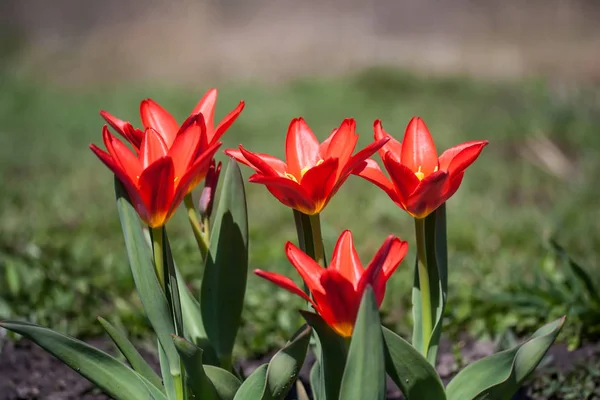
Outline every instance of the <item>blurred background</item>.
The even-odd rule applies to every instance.
[[[380,117],[389,133],[400,139],[411,116],[419,115],[427,122],[440,151],[467,140],[488,139],[490,144],[466,176],[460,191],[448,202],[451,284],[447,324],[448,334],[497,338],[509,332],[524,336],[549,319],[570,312],[562,340],[574,348],[597,339],[600,308],[587,284],[598,284],[600,239],[598,199],[600,195],[600,3],[593,0],[474,1],[404,0],[307,0],[302,2],[279,0],[104,0],[0,0],[0,317],[26,318],[84,338],[102,333],[93,316],[100,314],[125,327],[131,335],[143,338],[148,330],[132,287],[112,191],[112,176],[87,148],[90,142],[101,144],[101,108],[140,127],[138,109],[140,100],[151,96],[182,121],[208,88],[219,87],[218,116],[223,116],[243,98],[248,106],[224,138],[224,148],[238,146],[283,157],[286,128],[292,118],[303,115],[321,140],[346,117],[356,117],[363,147],[372,139],[372,122]],[[329,249],[343,229],[352,228],[362,260],[366,263],[390,232],[412,241],[413,222],[375,186],[352,177],[321,216]],[[249,281],[244,327],[238,338],[238,354],[246,356],[265,353],[281,344],[300,322],[293,306],[302,304],[291,296],[252,276]],[[283,254],[284,240],[296,240],[291,212],[272,198],[263,187],[248,184],[252,267],[281,271],[296,278]],[[409,335],[413,252],[392,279],[385,304],[386,323]],[[202,265],[182,212],[170,223],[177,261],[193,286],[198,287]],[[566,255],[550,245],[553,238],[584,271],[576,274]]]

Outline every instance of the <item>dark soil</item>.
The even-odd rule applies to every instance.
[[[18,342],[5,342],[0,352],[0,400],[31,400],[38,399],[61,400],[103,400],[109,398],[94,387],[92,384],[39,347],[28,340],[22,340]],[[586,346],[572,352],[567,351],[564,345],[556,345],[551,349],[547,364],[539,370],[538,375],[548,371],[568,372],[573,366],[580,364],[589,364],[596,361],[600,355],[600,343]],[[468,362],[493,353],[494,347],[491,343],[483,341],[474,341],[465,345],[462,352],[464,362]],[[441,347],[440,362],[438,371],[446,383],[456,371],[456,363],[447,344]],[[238,365],[242,373],[246,375],[263,363],[268,362],[270,357],[242,362]],[[310,368],[314,359],[310,353],[301,372],[301,379],[306,382]],[[390,380],[388,386],[388,399],[400,400],[402,396]],[[90,344],[112,352],[112,345],[104,339],[91,340]],[[143,354],[154,367],[158,368],[157,358],[147,352]],[[531,399],[524,388],[513,400]],[[295,399],[294,393],[290,393],[289,399]]]

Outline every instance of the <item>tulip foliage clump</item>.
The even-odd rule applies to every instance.
[[[213,206],[222,165],[213,159],[221,147],[221,137],[243,111],[243,101],[216,125],[213,118],[218,93],[214,88],[205,95],[182,124],[153,100],[142,100],[140,129],[102,110],[101,114],[108,124],[102,130],[104,148],[91,144],[91,150],[114,173],[116,202],[135,286],[157,339],[160,375],[147,364],[124,334],[103,317],[98,319],[128,363],[75,339],[31,323],[4,320],[0,326],[31,339],[116,399],[131,400],[233,400],[284,399],[293,388],[298,399],[337,400],[386,399],[386,376],[390,377],[408,400],[434,400],[509,399],[538,365],[562,328],[564,318],[546,324],[520,345],[472,363],[444,386],[435,369],[448,295],[448,265],[445,202],[458,190],[468,168],[475,162],[488,142],[481,140],[459,144],[439,154],[423,119],[412,118],[401,141],[385,131],[380,120],[374,123],[374,142],[357,150],[358,136],[354,119],[345,119],[321,144],[303,118],[292,119],[285,140],[285,160],[242,147],[224,150],[230,159],[225,169],[218,203]],[[306,322],[270,360],[246,377],[236,369],[232,353],[241,319],[248,272],[249,233],[245,192],[239,162],[255,171],[248,181],[262,185],[286,207],[292,208],[299,241],[280,245],[304,285],[297,285],[291,277],[296,273],[278,274],[258,268],[253,273],[306,300],[306,308],[299,311]],[[412,298],[413,334],[410,342],[381,325],[379,309],[386,294],[386,283],[407,254],[408,243],[390,234],[365,266],[358,256],[350,230],[342,232],[329,258],[325,253],[319,220],[329,202],[351,175],[359,176],[381,188],[399,208],[397,217],[414,219],[416,252]],[[168,221],[183,202],[204,265],[201,290],[193,294],[175,265],[167,232]],[[309,380],[301,381],[298,374],[309,351],[315,355]],[[192,201],[192,191],[203,182],[199,203]]]

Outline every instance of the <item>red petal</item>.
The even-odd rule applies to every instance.
[[[174,189],[174,168],[172,159],[169,157],[162,157],[153,163],[143,171],[139,179],[139,189],[144,201],[148,208],[148,216],[141,215],[142,219],[152,228],[159,227],[165,224],[170,216],[168,211],[172,208]]]
[[[383,274],[383,269],[394,242],[395,237],[391,234],[382,245],[364,271],[358,284],[357,292],[361,294],[363,293],[367,285],[375,286],[374,283],[378,281]],[[384,297],[377,297],[377,302],[379,306]]]
[[[452,196],[453,196],[460,186],[464,176],[464,171],[449,177],[443,190],[442,197],[446,199],[446,201]]]
[[[249,182],[254,183],[264,184],[271,193],[283,204],[287,206],[298,210],[309,215],[314,214],[318,208],[312,201],[307,192],[297,183],[291,179],[277,176],[268,176],[258,173],[253,175],[249,178]]]
[[[145,204],[135,182],[111,157],[111,156],[91,143],[90,148],[103,163],[112,171],[125,187],[132,203],[134,207],[140,216],[148,214],[146,205]]]
[[[156,102],[150,99],[147,99],[141,102],[140,109],[142,123],[145,129],[151,128],[157,131],[162,137],[167,146],[170,147],[174,140],[179,129],[179,125],[173,116]]]
[[[286,166],[284,162],[272,156],[264,154],[251,152],[244,149],[240,144],[240,151],[251,167],[254,168],[257,172],[267,176],[278,176],[280,177],[285,176]]]
[[[438,171],[425,177],[413,193],[404,202],[406,211],[416,218],[424,218],[436,209],[447,200],[444,195],[444,188],[449,177],[446,171]]]
[[[334,249],[329,269],[335,269],[347,280],[352,283],[355,289],[357,289],[360,278],[364,272],[364,268],[354,247],[352,234],[348,229],[342,233],[337,242]]]
[[[134,129],[131,123],[122,120],[113,116],[107,112],[101,109],[100,114],[105,121],[118,133],[122,136],[128,141],[135,147],[139,148],[142,139],[141,135],[138,135],[139,130]]]
[[[404,138],[402,144],[402,152],[401,156],[402,164],[406,166],[414,172],[418,171],[419,167],[426,176],[434,172],[438,166],[438,157],[434,142],[427,127],[421,118],[413,117],[407,126]]]
[[[128,147],[110,133],[106,125],[103,128],[103,140],[108,152],[116,163],[131,177],[136,177],[140,175],[142,171],[142,166],[139,160]]]
[[[160,134],[152,128],[148,128],[145,133],[144,138],[140,147],[140,155],[143,168],[146,168],[153,163],[158,159],[163,157],[167,155],[168,149],[166,144]]]
[[[462,172],[476,160],[485,146],[488,144],[488,141],[471,141],[453,147],[447,150],[441,155],[439,160],[440,164],[440,170],[445,170],[451,175],[457,174]]]
[[[316,210],[312,213],[318,213],[325,207],[332,195],[332,191],[336,183],[338,164],[338,159],[328,159],[317,166],[310,168],[304,175],[300,183],[303,189],[307,192],[309,197],[316,206]]]
[[[347,326],[354,326],[360,302],[359,293],[356,292],[351,282],[347,281],[337,270],[328,269],[322,275],[320,280],[321,284],[325,291],[325,295],[318,294],[314,294],[315,301],[320,307],[322,316],[330,326],[344,336],[349,335]]]
[[[190,192],[206,177],[211,161],[222,143],[220,142],[216,142],[193,160],[191,165],[186,169],[184,174],[176,181],[176,191],[174,203],[177,203],[176,207],[186,194]]]
[[[382,159],[386,153],[390,151],[390,156],[394,158],[397,162],[401,163],[402,144],[395,139],[384,130],[382,124],[380,120],[376,120],[374,123],[374,137],[376,141],[380,140],[386,137],[390,137],[389,141],[378,151]]]
[[[212,88],[206,92],[194,108],[191,113],[191,115],[202,113],[206,122],[207,127],[207,131],[212,138],[214,131],[214,119],[215,107],[218,95],[218,92],[216,88]]]
[[[285,176],[286,166],[284,162],[277,158],[267,154],[261,153],[252,153],[253,154],[261,159],[264,163],[268,164],[271,169],[268,171],[275,170],[277,176]],[[236,149],[226,149],[224,152],[226,155],[235,159],[245,165],[257,170],[257,168],[250,162],[249,162],[241,151]],[[250,153],[249,151],[245,150],[248,153]]]
[[[398,202],[404,203],[416,189],[420,182],[412,170],[403,164],[398,163],[393,157],[390,157],[386,154],[383,159],[385,167],[389,174],[394,186]]]
[[[351,157],[343,168],[342,173],[339,175],[342,177],[347,176],[354,172],[354,170],[358,168],[362,165],[365,160],[369,158],[390,140],[390,137],[387,137],[376,141],[370,144]]]
[[[278,274],[260,270],[261,269],[255,269],[254,272],[257,276],[268,280],[279,286],[284,289],[292,293],[297,295],[307,301],[311,303],[316,309],[317,307],[311,298],[302,290],[297,286],[293,280],[288,277]]]
[[[334,130],[330,137],[325,141],[329,143],[326,146],[320,145],[320,156],[322,159],[333,158],[338,158],[340,166],[346,165],[354,150],[358,141],[359,135],[355,133],[356,123],[354,119],[345,119],[338,129]]]
[[[388,195],[394,202],[398,202],[398,197],[395,191],[394,185],[385,175],[381,170],[379,166],[375,160],[371,159],[366,159],[363,163],[359,168],[355,169],[354,174],[355,174],[373,183],[385,191]]]
[[[380,306],[385,296],[386,286],[387,281],[403,260],[407,253],[408,249],[408,243],[397,238],[393,238],[392,245],[384,261],[381,273],[377,276],[372,284],[378,304]]]
[[[194,160],[194,156],[196,155],[201,143],[201,138],[206,136],[206,129],[203,116],[202,114],[197,114],[188,122],[184,123],[181,128],[168,152],[173,161],[174,165],[175,177],[180,178],[183,176],[190,165]]]
[[[312,293],[320,293],[324,294],[325,292],[321,284],[321,276],[326,270],[323,268],[314,260],[297,247],[292,242],[287,242],[285,246],[285,252],[287,257],[290,262],[298,272]]]
[[[241,101],[235,109],[231,111],[224,117],[216,128],[212,137],[209,134],[209,142],[213,142],[220,139],[227,129],[233,124],[240,114],[245,106],[245,101]]]
[[[302,118],[293,119],[288,129],[286,140],[286,155],[287,171],[296,177],[300,181],[302,168],[314,166],[319,159],[319,143],[312,131]]]

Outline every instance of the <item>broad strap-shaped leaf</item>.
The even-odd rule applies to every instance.
[[[385,341],[386,363],[386,371],[391,378],[398,386],[407,400],[417,400],[421,399],[436,400],[442,400],[446,398],[444,387],[439,376],[433,366],[408,342],[390,330],[384,327],[383,330],[383,336]]]
[[[44,327],[24,322],[6,321],[0,323],[1,327],[19,334],[31,340],[59,359],[78,373],[88,379],[111,397],[121,400],[146,400],[150,399],[163,400],[167,399],[164,393],[135,371],[108,354],[81,341],[56,332]]]
[[[299,310],[305,320],[314,330],[318,337],[319,345],[315,347],[317,362],[311,371],[311,384],[314,396],[316,400],[327,400],[338,399],[347,356],[347,346],[344,339],[340,336],[317,314],[303,310]]]
[[[235,395],[234,400],[257,400],[261,399],[264,392],[265,385],[267,372],[268,368],[268,364],[263,364],[254,371],[250,375],[242,384]]]
[[[115,344],[134,370],[145,378],[157,388],[164,391],[162,380],[144,359],[133,345],[127,338],[125,334],[115,327],[102,317],[98,317],[98,320]]]
[[[238,165],[234,160],[230,160],[224,179],[219,203],[215,215],[201,290],[200,302],[204,327],[210,342],[213,344],[223,367],[227,369],[231,368],[231,355],[235,339],[240,323],[248,271],[248,229],[247,210],[243,179]]]
[[[369,285],[363,293],[348,353],[340,390],[340,399],[349,400],[362,400],[366,399],[379,400],[386,400],[386,379],[384,347],[379,311],[372,287]]]
[[[128,199],[127,193],[120,182],[115,177],[115,188],[118,210],[126,245],[130,266],[138,294],[148,318],[168,360],[170,373],[176,375],[180,373],[180,361],[171,337],[176,332],[167,300],[156,275],[151,254],[151,250],[144,235],[138,215]]]
[[[239,379],[231,373],[224,369],[209,365],[204,365],[204,369],[207,376],[212,383],[218,395],[221,400],[233,400],[241,385],[241,383]]]
[[[303,326],[299,330],[285,346],[274,355],[269,363],[266,376],[266,380],[264,389],[262,399],[267,400],[280,400],[284,398],[297,378],[304,361],[311,336],[312,330],[309,326]]]
[[[556,338],[564,323],[565,316],[544,326],[537,330],[528,341],[512,349],[501,352],[474,362],[461,371],[449,384],[446,391],[448,400],[504,400],[509,398],[520,388],[522,384],[538,365]]]
[[[204,370],[202,359],[203,350],[181,337],[174,336],[173,340],[182,360],[186,374],[186,383],[192,391],[195,398],[206,400],[213,400],[218,399],[216,391],[212,383],[208,378]]]

